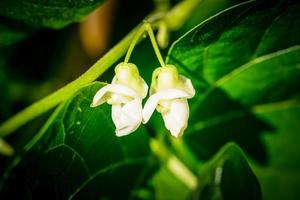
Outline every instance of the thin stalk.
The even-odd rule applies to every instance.
[[[134,49],[134,48],[143,34],[144,34],[145,31],[144,24],[143,24],[136,33],[129,47],[124,60],[124,63],[128,63],[131,55]]]
[[[125,57],[124,62],[124,63],[128,63],[129,60],[134,48],[139,40],[140,39],[141,39],[145,31],[146,32],[147,32],[152,45],[155,52],[157,58],[161,66],[165,66],[165,64],[164,59],[163,59],[156,41],[152,28],[150,23],[146,22],[140,27],[140,28],[137,32],[132,41]]]
[[[152,29],[150,24],[148,23],[146,23],[145,26],[145,28],[148,34],[154,50],[157,58],[161,66],[164,67],[165,65],[164,59],[163,59],[158,46],[156,40]]]
[[[158,139],[151,139],[150,144],[151,149],[154,154],[160,159],[162,163],[164,163],[167,169],[179,180],[184,184],[191,190],[195,190],[198,186],[198,179],[196,175],[176,156],[170,152],[168,148],[165,145],[165,144]]]

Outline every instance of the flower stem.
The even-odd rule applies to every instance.
[[[154,50],[157,58],[161,66],[164,67],[165,65],[164,59],[163,59],[158,46],[156,40],[152,29],[150,24],[148,23],[146,23],[145,26],[145,28],[148,34]]]
[[[179,180],[188,187],[192,191],[196,189],[198,185],[198,179],[196,175],[180,160],[175,155],[170,152],[163,142],[162,142],[158,139],[151,139],[150,144],[151,149],[154,154],[162,161],[170,172]]]
[[[124,62],[124,63],[128,63],[129,60],[134,48],[139,40],[143,35],[145,31],[148,33],[151,43],[155,52],[157,58],[161,66],[165,66],[165,64],[164,59],[163,59],[156,41],[151,25],[149,22],[144,22],[144,23],[137,32],[132,41],[125,57]]]
[[[141,37],[144,33],[145,32],[144,23],[135,34],[134,38],[133,38],[131,43],[126,54],[124,61],[124,63],[128,63],[131,55],[133,51],[134,48]]]

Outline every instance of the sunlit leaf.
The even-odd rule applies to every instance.
[[[295,189],[295,185],[299,185],[299,162],[300,150],[296,141],[299,141],[300,120],[299,116],[300,72],[299,68],[300,58],[300,40],[299,34],[300,21],[298,15],[300,11],[300,4],[283,1],[249,1],[222,12],[202,23],[174,43],[169,53],[168,62],[177,65],[183,74],[191,78],[197,90],[197,96],[190,102],[191,110],[190,124],[184,137],[185,142],[201,160],[210,158],[223,145],[229,141],[234,141],[239,144],[246,153],[260,165],[265,165],[254,169],[261,181],[264,198],[269,199],[298,199],[300,195]],[[274,192],[273,187],[279,189]]]

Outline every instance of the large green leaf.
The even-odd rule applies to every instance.
[[[168,55],[168,62],[177,64],[184,73],[197,79],[196,83],[198,87],[207,88],[216,81],[233,70],[258,57],[278,51],[300,43],[300,39],[298,36],[300,19],[298,18],[299,4],[291,5],[287,7],[286,3],[257,1],[249,1],[222,12],[200,24],[174,43]]]
[[[190,124],[183,139],[189,147],[201,160],[210,158],[223,145],[229,141],[234,141],[240,145],[246,153],[255,160],[255,170],[262,184],[264,199],[299,199],[300,193],[294,188],[300,183],[299,166],[300,149],[297,143],[300,139],[299,129],[300,125],[299,111],[300,77],[299,65],[300,61],[300,39],[299,35],[300,21],[298,15],[300,11],[300,4],[286,1],[250,1],[236,6],[222,12],[202,23],[189,32],[173,44],[168,56],[168,62],[174,64],[180,69],[181,73],[191,78],[197,91],[196,97],[190,102],[191,110]]]
[[[21,24],[25,24],[36,27],[61,28],[73,22],[76,22],[80,20],[104,1],[102,0],[89,0],[91,1],[83,0],[74,0],[70,1],[62,0],[0,0],[0,15],[6,18],[15,20]]]
[[[268,149],[269,161],[269,165],[265,166],[255,166],[255,171],[260,179],[263,191],[265,191],[264,195],[265,199],[279,200],[282,199],[299,199],[300,195],[299,187],[300,183],[300,151],[299,146],[300,136],[299,132],[300,120],[300,99],[298,98],[266,105],[258,106],[254,108],[255,113],[262,119],[264,119],[274,127],[274,131],[268,134],[263,135],[263,139]]]
[[[7,169],[2,180],[1,195],[7,199],[44,199],[46,194],[47,199],[97,199],[101,198],[118,199],[125,199],[133,195],[136,188],[141,184],[148,173],[151,159],[148,143],[149,138],[142,126],[137,131],[126,137],[116,137],[114,131],[114,126],[111,119],[109,105],[104,105],[94,108],[90,108],[91,100],[95,93],[103,84],[95,83],[78,92],[74,97],[58,108],[41,131],[25,148],[25,155],[17,157]]]

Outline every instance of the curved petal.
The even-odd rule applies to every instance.
[[[182,86],[182,90],[183,89],[188,93],[191,95],[187,98],[192,98],[195,94],[195,90],[192,84],[191,80],[182,75],[180,75],[180,78],[183,84]]]
[[[182,89],[172,88],[173,89],[169,89],[161,90],[153,95],[159,96],[158,97],[159,99],[164,100],[171,100],[181,98],[187,98],[191,95],[190,94],[183,90]]]
[[[158,92],[149,97],[147,101],[144,106],[143,113],[143,123],[147,123],[149,120],[152,114],[159,103],[161,101],[172,100],[180,98],[188,98],[190,95],[186,92],[184,90],[178,89],[166,89]]]
[[[115,75],[112,80],[111,83],[112,84],[117,84],[117,79],[116,75]]]
[[[91,107],[95,107],[102,104],[106,102],[106,101],[110,96],[109,90],[110,86],[111,85],[107,85],[98,90],[94,97],[92,102]]]
[[[142,108],[141,99],[137,98],[122,106],[120,105],[113,105],[112,108],[112,118],[114,123],[116,127],[116,135],[119,136],[124,136],[129,134],[133,132],[138,128],[141,123],[142,119]]]
[[[141,84],[140,87],[136,87],[139,88],[141,88],[139,96],[143,99],[147,96],[148,90],[148,86],[142,77],[139,76],[139,83]],[[112,84],[118,84],[117,81],[117,79],[115,75],[112,81]]]
[[[118,84],[109,84],[105,86],[98,90],[93,99],[93,101],[91,105],[91,107],[94,107],[102,104],[108,100],[106,99],[109,99],[113,93],[129,97],[136,98],[137,96],[136,92],[132,89],[128,87]]]
[[[181,136],[186,128],[187,126],[189,114],[189,109],[188,105],[187,100],[182,100],[176,101],[176,100],[172,102],[171,105],[169,112],[163,113],[162,115],[164,122],[166,128],[170,131],[172,136],[177,137]]]
[[[119,104],[124,104],[132,100],[132,98],[130,97],[125,96],[113,93],[112,93],[109,99],[107,99],[107,103],[112,105]]]
[[[159,99],[157,95],[153,95],[149,97],[144,106],[142,113],[142,121],[145,125],[148,122],[152,114],[157,106],[160,99]]]
[[[144,80],[145,79],[139,78],[141,79],[142,89],[141,98],[143,99],[147,96],[148,90],[148,86]]]

